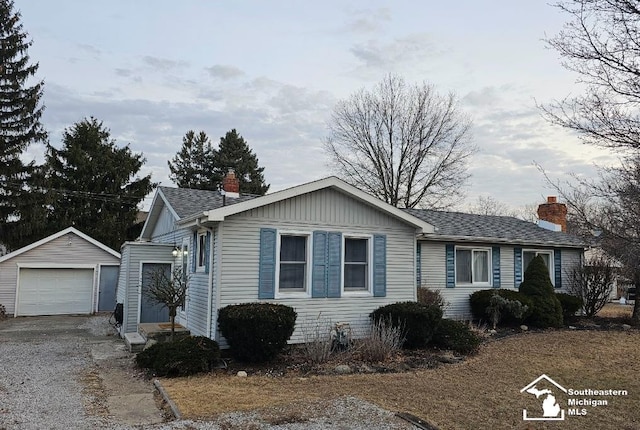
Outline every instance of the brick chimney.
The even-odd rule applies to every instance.
[[[557,196],[547,196],[547,202],[539,205],[537,212],[539,219],[545,221],[561,226],[561,232],[566,232],[566,226],[567,222],[566,218],[567,212],[567,208],[565,204],[557,202]]]
[[[236,176],[233,168],[229,168],[229,169],[222,181],[222,189],[224,192],[225,196],[235,198],[239,197],[240,180]]]

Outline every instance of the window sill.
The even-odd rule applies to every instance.
[[[369,291],[342,291],[341,297],[371,297],[374,295]]]
[[[280,299],[301,298],[311,298],[311,296],[308,292],[304,291],[292,292],[283,292],[277,291],[275,295],[275,299]]]
[[[468,287],[475,288],[491,288],[493,284],[489,283],[466,283],[462,284],[455,284],[454,287],[459,287],[466,288],[464,287],[470,288]]]

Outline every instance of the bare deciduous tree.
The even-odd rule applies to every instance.
[[[178,267],[169,273],[162,269],[157,269],[150,273],[150,280],[149,285],[145,287],[144,293],[151,301],[164,306],[169,310],[169,314],[171,326],[171,341],[174,341],[175,329],[175,318],[177,314],[177,309],[185,304],[188,288],[188,278],[183,275],[182,269]]]
[[[583,266],[573,268],[569,273],[569,282],[568,289],[572,294],[581,298],[583,302],[583,308],[586,316],[590,317],[594,316],[606,305],[609,300],[615,277],[615,269],[614,264],[611,258],[607,256],[595,256],[586,261]]]
[[[371,91],[362,89],[336,105],[329,125],[330,135],[325,144],[336,173],[347,182],[397,207],[426,207],[434,209],[448,208],[462,198],[463,187],[470,176],[467,171],[468,160],[476,149],[470,142],[470,131],[471,121],[459,110],[456,98],[453,94],[438,96],[433,86],[425,83],[418,85],[408,85],[399,76],[389,75]]]
[[[548,45],[557,51],[563,58],[562,66],[579,75],[579,82],[585,84],[586,90],[583,95],[563,99],[541,107],[544,116],[551,122],[576,131],[585,143],[615,148],[640,148],[640,117],[637,112],[640,107],[640,7],[636,1],[622,0],[565,0],[554,5],[571,17],[559,34],[547,41]]]
[[[602,169],[599,178],[590,178],[584,179],[574,176],[574,184],[561,184],[553,181],[545,174],[548,181],[564,199],[572,215],[572,219],[576,227],[575,231],[592,240],[608,254],[623,265],[621,270],[633,283],[636,289],[640,289],[640,154],[623,160],[621,167]],[[640,300],[635,300],[633,318],[640,323]]]
[[[505,216],[517,218],[526,221],[535,223],[538,219],[537,214],[538,205],[534,203],[513,208],[504,203],[499,201],[491,196],[479,196],[474,203],[467,207],[467,212],[472,214],[496,216]]]

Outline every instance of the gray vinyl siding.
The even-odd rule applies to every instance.
[[[212,256],[212,262],[211,266],[212,280],[211,309],[210,331],[211,337],[215,337],[217,332],[217,318],[219,306],[220,286],[221,270],[221,254],[222,250],[221,241],[222,224],[218,224],[214,229],[213,233]]]
[[[582,265],[583,257],[583,250],[573,249],[563,249],[561,254],[562,276],[562,291],[566,291],[569,286],[571,273],[573,269]]]
[[[129,267],[130,255],[131,247],[126,244],[121,247],[121,258],[120,269],[118,277],[118,283],[116,297],[116,303],[124,303],[127,287],[128,273],[129,272],[125,269]]]
[[[223,269],[220,275],[219,307],[241,303],[258,301],[258,279],[260,228],[266,227],[284,230],[311,232],[316,230],[338,231],[344,234],[385,234],[387,239],[387,282],[386,297],[295,298],[278,298],[269,301],[293,306],[298,314],[296,329],[291,339],[292,343],[303,342],[306,328],[315,325],[318,319],[332,323],[348,322],[356,334],[363,332],[368,325],[370,313],[379,306],[401,301],[416,300],[415,279],[415,229],[384,213],[361,203],[334,190],[326,189],[320,191],[299,196],[233,216],[224,221],[222,226],[220,264]],[[216,337],[225,346],[224,339],[216,332]]]
[[[157,242],[159,238],[174,232],[176,219],[170,211],[165,205],[161,211],[151,233],[151,241]]]
[[[193,254],[190,253],[190,270],[188,287],[187,326],[193,335],[207,336],[207,331],[209,304],[209,273],[201,272],[192,272],[193,264],[192,262]],[[193,245],[189,248],[194,252],[197,252],[196,245],[192,238],[190,242]],[[194,232],[190,232],[191,238]]]
[[[469,296],[476,291],[491,288],[487,286],[457,286],[453,288],[446,288],[446,282],[445,243],[424,241],[421,244],[422,286],[440,290],[448,305],[445,311],[445,316],[451,318],[470,319],[471,315],[469,304]],[[500,288],[516,289],[514,271],[514,246],[500,245]],[[561,258],[563,282],[563,291],[568,283],[567,271],[581,261],[582,250],[577,249],[563,248],[561,252]],[[465,243],[460,245],[465,246],[489,247],[496,246],[495,244],[484,244],[480,243],[472,244]],[[554,248],[536,246],[522,246],[523,249],[552,250]]]
[[[89,242],[73,233],[69,233],[0,263],[0,304],[4,305],[7,315],[15,315],[15,304],[18,279],[19,264],[24,265],[32,264],[47,265],[58,267],[72,267],[78,265],[93,265],[96,270],[99,264],[110,265],[119,265],[119,259],[115,256]],[[71,243],[69,240],[71,234]]]
[[[125,283],[123,303],[124,303],[123,325],[121,328],[121,334],[133,332],[137,332],[137,326],[138,322],[140,285],[141,273],[140,274],[141,262],[151,262],[176,264],[171,252],[174,246],[170,245],[139,242],[129,242],[124,244],[122,251],[123,255],[128,255],[126,266],[121,267],[120,272],[120,280]],[[119,290],[121,285],[119,281]]]

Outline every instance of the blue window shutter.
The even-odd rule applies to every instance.
[[[210,245],[211,239],[211,232],[207,230],[205,241],[205,273],[209,273],[210,265],[210,261],[211,243]]]
[[[421,243],[417,241],[416,250],[416,283],[419,288],[422,284],[421,261]]]
[[[260,233],[259,277],[259,292],[258,297],[261,299],[273,299],[275,296],[275,275],[276,253],[276,230],[269,228],[261,228]]]
[[[342,234],[338,232],[328,232],[327,261],[328,265],[327,276],[327,297],[336,298],[341,296],[341,283],[342,279],[341,275],[342,255]]]
[[[193,236],[193,244],[191,249],[193,250],[192,255],[192,272],[196,273],[197,265],[197,256],[199,251],[198,248],[198,240],[197,231],[194,231]]]
[[[518,289],[522,281],[522,248],[514,248],[514,287]]]
[[[500,247],[495,245],[492,249],[492,263],[493,285],[494,288],[501,288],[500,255]]]
[[[455,287],[455,248],[453,244],[446,244],[446,287],[451,288]]]
[[[373,293],[374,297],[386,297],[386,235],[373,235]]]
[[[556,289],[562,288],[562,279],[561,256],[561,249],[557,248],[555,249],[554,250],[554,266],[555,288],[558,288]]]
[[[327,232],[321,231],[315,231],[313,234],[312,270],[312,281],[311,294],[313,298],[323,297],[327,297],[328,273],[328,251]]]

